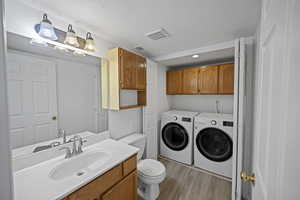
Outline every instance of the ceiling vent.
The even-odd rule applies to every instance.
[[[157,40],[170,37],[170,35],[166,30],[162,28],[163,29],[159,29],[146,34],[147,37],[153,40]]]

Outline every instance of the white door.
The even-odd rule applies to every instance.
[[[56,67],[55,63],[32,56],[29,56],[21,53],[9,52],[7,58],[8,99],[9,109],[9,115],[10,131],[12,148],[20,147],[26,145],[55,138],[57,134],[57,122],[56,118],[57,114],[56,79]]]
[[[157,72],[158,64],[148,59],[147,60],[147,105],[143,110],[143,132],[147,135],[146,156],[148,158],[157,159],[158,153],[158,137],[157,124],[158,120],[157,109]]]
[[[283,170],[286,164],[284,155],[286,146],[295,146],[294,144],[300,143],[296,140],[292,141],[288,144],[284,143],[289,136],[294,135],[299,135],[299,112],[295,115],[289,115],[289,107],[292,112],[299,110],[299,78],[294,76],[292,71],[291,64],[287,61],[287,55],[292,49],[292,45],[299,47],[299,31],[297,37],[290,37],[294,30],[299,30],[299,21],[300,21],[299,12],[300,5],[298,0],[283,1],[281,0],[264,0],[263,3],[259,49],[259,64],[257,68],[257,78],[255,90],[254,131],[255,136],[254,151],[253,168],[256,179],[252,189],[252,195],[254,200],[279,200],[288,199],[290,200],[299,199],[299,191],[297,196],[289,192],[290,198],[282,198],[282,194],[283,188],[300,188],[291,183],[292,178],[294,183],[298,182],[299,178],[297,164],[299,167],[299,156],[295,155],[296,151],[292,152],[293,161],[291,169],[295,171],[288,183],[283,184],[282,179],[284,173],[290,173],[286,170]],[[296,53],[295,47],[293,51],[298,57],[293,58],[297,63],[296,71],[299,71],[299,51]],[[291,132],[287,131],[289,127],[286,125],[290,122],[295,122],[292,126],[297,127]],[[293,97],[291,99],[288,93],[290,88],[294,88],[298,88],[291,93]],[[297,98],[298,102],[290,105]],[[288,85],[291,80],[295,84]],[[298,27],[291,25],[298,24]]]

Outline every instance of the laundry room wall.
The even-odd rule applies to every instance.
[[[169,97],[170,109],[183,110],[201,112],[210,112],[215,113],[217,110],[217,101],[219,102],[218,105],[218,109],[221,113],[232,114],[233,112],[233,95],[173,95]]]

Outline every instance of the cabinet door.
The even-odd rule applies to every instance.
[[[137,200],[137,178],[136,171],[135,171],[129,175],[119,183],[116,185],[102,196],[102,200]]]
[[[199,82],[198,80],[199,86],[199,90],[200,94],[217,94],[218,92],[218,72],[219,66],[209,66],[205,67],[200,67],[199,70]]]
[[[122,49],[121,48],[119,53],[120,55],[120,85],[121,89],[136,89],[136,55],[128,51]]]
[[[183,70],[183,93],[186,94],[197,94],[198,92],[198,74],[199,68],[197,67],[195,68],[188,68]]]
[[[223,64],[225,65],[220,65],[219,70],[219,94],[233,94],[234,92],[234,64]]]
[[[182,92],[182,70],[169,70],[171,71],[167,71],[167,94],[170,95],[177,94],[181,94]]]
[[[146,59],[140,56],[136,56],[136,89],[141,90],[145,90],[146,88]]]

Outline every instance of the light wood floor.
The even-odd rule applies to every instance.
[[[183,165],[173,161],[163,159],[159,159],[166,167],[167,174],[166,178],[160,185],[160,195],[158,200],[231,200],[231,182],[222,179]]]

